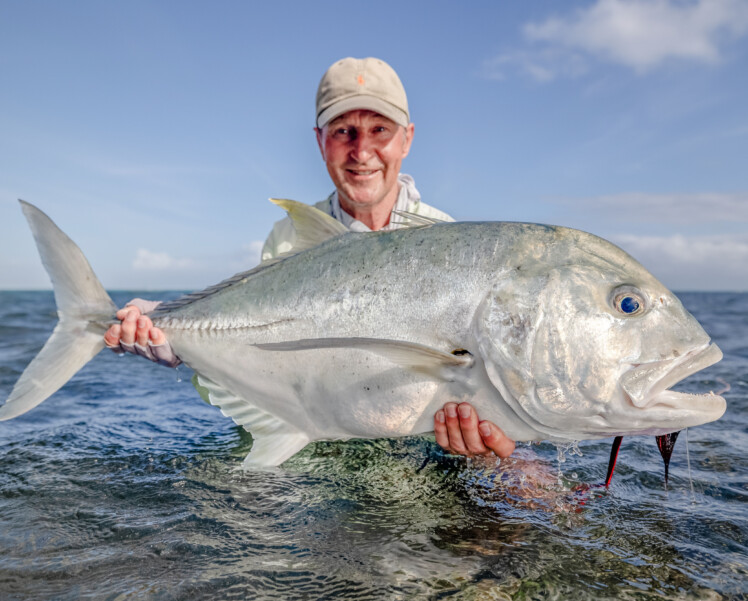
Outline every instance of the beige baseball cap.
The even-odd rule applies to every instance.
[[[357,59],[348,57],[336,62],[326,71],[319,84],[316,99],[316,119],[317,127],[321,128],[333,119],[351,110],[368,109],[378,113],[405,127],[410,123],[406,93],[397,73],[385,62],[376,58]]]

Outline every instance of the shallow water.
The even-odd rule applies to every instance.
[[[313,444],[277,470],[245,473],[238,469],[251,444],[251,437],[198,398],[186,369],[170,370],[130,357],[101,353],[58,393],[30,413],[0,425],[0,599],[270,599],[274,600],[365,599],[748,599],[748,294],[688,294],[679,295],[726,354],[723,361],[678,386],[696,392],[719,391],[729,382],[728,411],[720,421],[688,430],[691,480],[686,459],[686,433],[681,434],[673,454],[669,487],[664,489],[662,463],[653,438],[625,438],[610,490],[573,491],[578,485],[603,481],[611,441],[587,442],[561,454],[550,443],[523,447],[516,458],[501,465],[445,457],[429,438]],[[23,368],[43,344],[56,321],[53,295],[41,292],[0,292],[0,397],[6,397]],[[113,295],[120,305],[138,293],[126,292]]]

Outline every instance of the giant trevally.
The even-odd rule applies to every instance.
[[[352,235],[343,225],[312,207],[291,201],[276,201],[291,214],[299,235],[295,252],[242,273],[206,290],[160,306],[149,316],[165,333],[177,355],[195,371],[200,390],[211,403],[253,434],[254,443],[243,466],[276,466],[314,440],[405,436],[432,431],[433,414],[447,402],[470,401],[482,418],[495,422],[515,441],[570,441],[636,434],[661,435],[717,419],[725,412],[725,399],[714,394],[696,395],[669,390],[675,383],[722,358],[720,350],[671,292],[623,250],[594,235],[563,227],[504,222],[440,223],[412,218],[408,228]],[[10,419],[40,404],[104,347],[103,335],[117,310],[77,246],[39,209],[21,202],[53,285],[60,319],[50,339],[20,377],[0,413],[0,419]]]

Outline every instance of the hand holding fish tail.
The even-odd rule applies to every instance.
[[[469,456],[475,456],[495,454],[502,458],[510,457],[515,448],[515,443],[504,434],[502,430],[490,421],[479,421],[478,415],[469,403],[446,403],[444,408],[436,413],[434,420],[434,430],[437,443],[446,451],[453,454]]]
[[[173,352],[162,330],[154,326],[150,318],[142,314],[151,311],[161,303],[152,301],[145,301],[141,299],[134,299],[116,313],[117,318],[121,320],[121,324],[114,324],[106,332],[104,338],[106,346],[115,352],[127,352],[141,356],[152,361],[168,367],[176,367],[182,362]]]

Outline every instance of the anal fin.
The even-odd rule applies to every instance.
[[[196,373],[193,380],[202,398],[220,409],[223,414],[252,434],[253,440],[252,448],[242,464],[244,469],[254,469],[278,466],[303,448],[310,442],[310,438],[304,433],[277,417],[255,406],[251,402],[239,397],[207,378]]]

